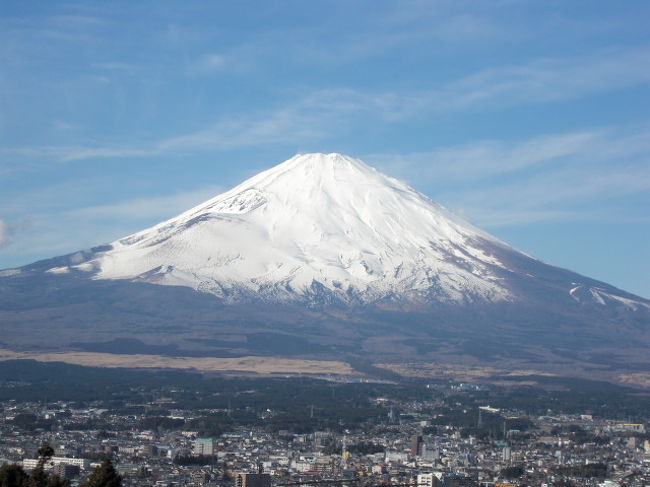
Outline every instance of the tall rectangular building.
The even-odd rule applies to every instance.
[[[433,473],[425,473],[417,475],[417,487],[438,487],[439,480],[437,476]]]
[[[214,455],[214,441],[210,438],[199,438],[194,441],[194,454],[197,455],[210,456]]]
[[[422,453],[423,437],[420,435],[414,435],[411,439],[411,455],[414,456],[420,456]]]
[[[261,473],[239,473],[235,480],[235,487],[271,487],[271,477],[269,474]]]

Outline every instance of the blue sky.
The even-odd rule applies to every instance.
[[[649,2],[495,0],[490,2],[460,1],[198,1],[30,2],[7,0],[0,3],[0,268],[12,267],[114,240],[178,213],[299,152],[341,152],[353,155],[394,176],[518,248],[545,261],[597,278],[645,297],[650,297],[650,42]]]

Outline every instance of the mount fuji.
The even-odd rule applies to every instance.
[[[523,253],[460,218],[403,183],[385,175],[357,159],[339,154],[305,154],[296,156],[165,222],[102,246],[0,272],[0,314],[4,345],[12,348],[55,347],[87,349],[127,338],[151,351],[171,346],[174,353],[228,354],[245,353],[316,355],[372,355],[380,352],[395,360],[430,360],[432,356],[461,356],[479,362],[494,359],[553,364],[559,360],[623,369],[650,369],[645,347],[650,343],[650,301],[609,285],[542,262]],[[256,336],[264,338],[265,346],[252,346]],[[291,353],[283,343],[298,344]]]
[[[338,154],[310,154],[297,156],[170,220],[112,243],[109,248],[90,256],[72,255],[72,265],[53,267],[45,272],[62,273],[77,270],[89,272],[96,279],[128,279],[166,285],[180,285],[211,294],[230,302],[252,299],[283,302],[296,301],[311,304],[327,295],[328,301],[344,304],[367,304],[387,299],[414,302],[441,301],[458,303],[477,300],[500,301],[512,299],[512,295],[494,270],[506,267],[493,253],[492,247],[508,248],[493,237],[473,227],[400,182],[384,175],[358,160]]]

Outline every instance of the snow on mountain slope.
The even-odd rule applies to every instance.
[[[188,286],[233,301],[251,296],[273,301],[311,300],[319,296],[346,303],[368,303],[383,299],[418,301],[433,298],[441,302],[506,301],[514,298],[496,271],[505,267],[489,250],[493,245],[513,251],[502,242],[453,215],[406,185],[375,170],[359,160],[339,154],[306,154],[297,156],[251,178],[234,188],[170,220],[117,241],[80,264],[50,269],[50,272],[66,272],[69,268],[92,272],[95,279],[128,279],[160,284]]]
[[[600,282],[546,264],[520,252],[461,219],[404,184],[373,169],[357,159],[339,154],[301,154],[253,177],[229,191],[160,224],[107,245],[25,266],[16,273],[47,271],[49,275],[76,272],[95,279],[123,280],[187,287],[217,296],[228,302],[260,300],[272,303],[341,304],[398,303],[408,304],[521,302],[531,300],[543,303],[560,302],[650,310],[650,302]]]
[[[622,305],[630,310],[635,311],[641,308],[650,309],[650,304],[644,300],[633,299],[628,296],[621,296],[597,286],[591,287],[573,283],[576,286],[569,290],[569,295],[578,303],[592,302],[602,306],[607,306],[610,304],[617,304]]]

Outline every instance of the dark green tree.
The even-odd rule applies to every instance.
[[[47,487],[47,475],[45,471],[45,466],[48,461],[54,454],[54,449],[47,443],[43,443],[38,450],[38,457],[39,457],[37,466],[33,469],[27,480],[27,487]]]
[[[45,471],[45,467],[47,463],[54,455],[54,449],[47,443],[43,443],[38,450],[39,460],[37,465],[26,480],[25,487],[68,487],[69,484],[67,480],[63,479],[56,475],[48,475]]]
[[[508,467],[504,468],[499,472],[499,476],[506,479],[511,479],[509,480],[520,478],[524,473],[523,467],[519,466]]]
[[[27,479],[27,475],[21,466],[14,464],[4,464],[0,469],[0,487],[21,487],[25,486]]]
[[[122,478],[115,470],[110,459],[105,459],[92,473],[86,482],[82,483],[80,487],[121,487]]]
[[[54,450],[51,445],[47,443],[43,443],[39,448],[37,452],[39,457],[39,461],[38,465],[43,468],[49,459],[50,460],[54,455]]]
[[[56,475],[48,475],[47,480],[46,487],[69,487],[69,481]]]

